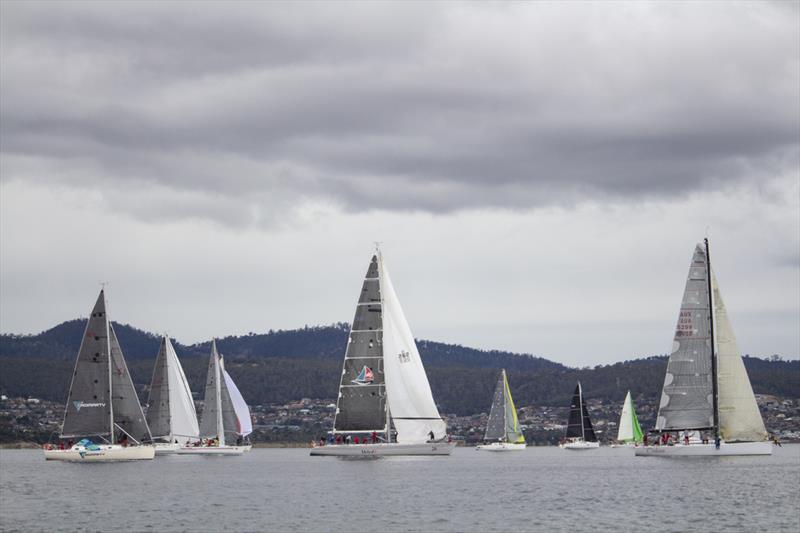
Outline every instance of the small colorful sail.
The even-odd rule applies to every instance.
[[[361,370],[356,378],[351,382],[359,385],[365,385],[373,383],[374,379],[373,372],[371,368],[365,365]]]
[[[630,391],[628,391],[624,402],[619,424],[617,441],[624,443],[641,443],[643,440],[643,434],[632,401]]]

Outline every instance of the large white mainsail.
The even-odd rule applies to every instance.
[[[164,335],[162,340],[153,375],[148,403],[147,420],[155,439],[162,439],[171,443],[176,441],[180,444],[198,440],[199,434],[199,427],[192,394],[180,362],[168,336]]]
[[[378,265],[382,303],[383,343],[383,355],[389,411],[397,432],[397,443],[424,443],[431,439],[432,432],[434,440],[443,439],[446,434],[446,424],[440,415],[433,399],[427,376],[414,339],[392,284],[385,261],[379,252],[378,257]]]
[[[714,297],[714,310],[717,364],[719,424],[721,437],[727,442],[751,442],[767,440],[768,436],[741,356],[715,276],[712,269],[712,289]]]

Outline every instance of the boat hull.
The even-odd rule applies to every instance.
[[[176,455],[213,455],[217,456],[240,455],[250,450],[252,446],[248,445],[244,446],[221,446],[223,447],[213,446],[183,447],[174,452]]]
[[[82,446],[75,445],[71,448],[66,450],[54,449],[44,449],[44,455],[46,460],[77,462],[107,462],[122,461],[145,460],[152,460],[155,455],[155,450],[154,446],[147,445],[135,446],[107,445],[98,445],[96,450],[91,450]]]
[[[156,443],[154,446],[156,455],[166,455],[175,454],[183,445],[176,443]]]
[[[478,445],[475,449],[479,451],[501,452],[510,451],[520,451],[526,449],[526,443],[511,443],[495,442],[490,444],[482,445]]]
[[[432,456],[450,455],[456,443],[427,443],[413,444],[391,443],[379,443],[375,444],[328,445],[311,448],[310,456],[370,457],[387,456],[421,456],[425,455]]]
[[[594,442],[579,441],[575,442],[570,442],[559,445],[560,448],[568,450],[574,450],[578,451],[585,450],[598,449],[600,446],[599,442]]]
[[[690,457],[695,456],[699,457],[722,456],[772,455],[772,444],[769,442],[751,442],[729,443],[722,442],[718,450],[713,443],[705,444],[690,444],[688,445],[680,444],[672,446],[655,446],[639,447],[635,449],[635,456],[652,457]]]

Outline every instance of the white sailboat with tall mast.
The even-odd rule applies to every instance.
[[[594,431],[583,395],[581,383],[578,382],[572,398],[565,441],[561,443],[560,447],[564,449],[573,450],[586,450],[599,448],[599,444]]]
[[[212,342],[205,394],[204,406],[199,429],[200,436],[206,440],[205,444],[182,447],[174,452],[181,455],[239,455],[251,449],[251,445],[243,443],[243,439],[252,432],[252,423],[250,412],[239,391],[229,374],[225,371],[223,358],[218,352],[215,338]]]
[[[173,453],[190,442],[199,440],[199,427],[193,398],[188,382],[169,337],[163,335],[151,382],[146,416],[153,438],[157,455]]]
[[[370,262],[357,305],[343,364],[332,437],[347,440],[352,438],[354,444],[332,444],[312,448],[311,455],[317,456],[450,455],[455,444],[448,440],[445,422],[438,412],[416,344],[396,294],[381,252],[377,250]],[[392,438],[392,424],[396,431],[396,439]]]
[[[660,435],[675,435],[674,445],[649,446],[638,448],[634,454],[638,456],[714,456],[737,455],[771,455],[772,449],[728,316],[710,261],[708,238],[696,246],[690,267],[671,353],[669,359],[656,423],[655,432]],[[706,433],[706,439],[691,438],[698,433]]]
[[[44,453],[46,460],[88,462],[140,460],[153,459],[156,450],[150,443],[151,435],[134,387],[120,346],[113,327],[108,318],[104,288],[100,293],[89,317],[74,369],[60,435],[61,441],[80,439],[76,444],[57,447],[46,445]]]
[[[496,386],[483,443],[477,446],[476,450],[493,451],[517,451],[526,449],[525,439],[520,427],[517,412],[511,394],[505,369],[502,369]]]
[[[625,398],[618,426],[617,442],[611,446],[614,447],[637,446],[643,443],[643,433],[641,429],[632,399],[630,391],[628,391]]]

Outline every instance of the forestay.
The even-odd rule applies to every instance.
[[[334,432],[387,432],[386,394],[383,358],[383,336],[381,298],[377,256],[372,256],[361,290],[347,345],[340,381],[334,424]],[[357,379],[366,366],[372,371],[372,381]]]
[[[720,432],[722,438],[727,442],[749,442],[766,440],[768,436],[730,323],[728,315],[712,269],[712,289],[714,297],[716,349],[717,359],[718,401]]]
[[[711,323],[708,288],[708,273],[706,253],[701,245],[697,245],[691,263],[682,302],[671,354],[669,358],[655,429],[660,430],[678,430],[711,428],[713,425],[712,372],[711,362],[712,352],[710,333]]]
[[[397,442],[402,443],[423,443],[429,440],[431,432],[434,439],[443,439],[446,434],[446,425],[440,415],[433,399],[429,383],[414,339],[401,307],[393,286],[384,260],[378,256],[378,267],[381,293],[383,300],[383,344],[385,377],[390,413],[397,432]]]

